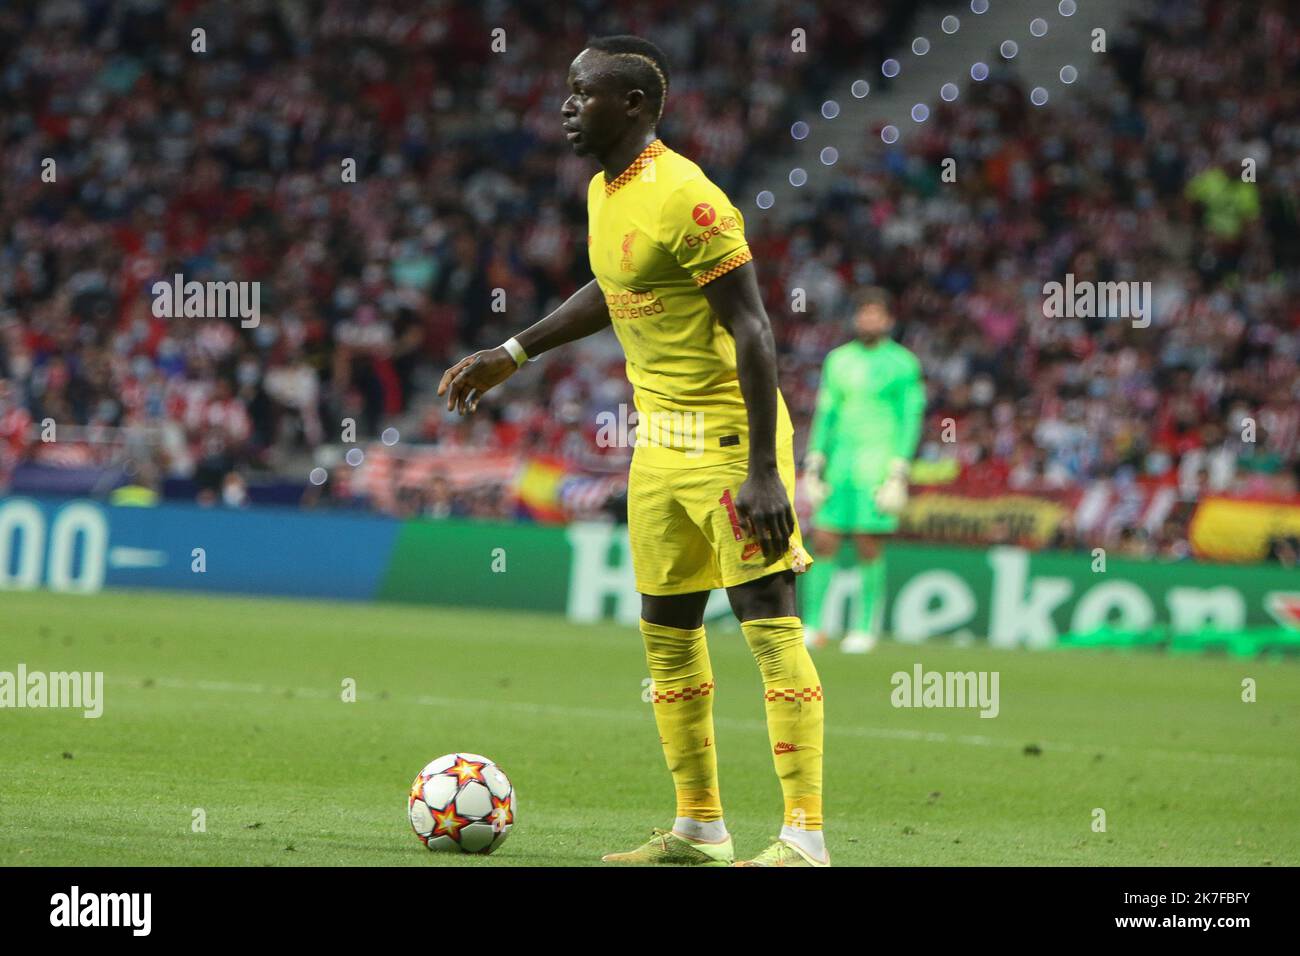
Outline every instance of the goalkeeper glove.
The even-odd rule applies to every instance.
[[[910,464],[906,459],[897,458],[890,462],[888,475],[876,491],[875,498],[876,506],[882,513],[893,516],[899,515],[905,509],[908,499],[908,477],[910,470]]]
[[[821,478],[826,462],[826,456],[819,452],[812,452],[805,457],[803,481],[807,500],[811,508],[816,509],[823,503],[830,493],[829,485]]]

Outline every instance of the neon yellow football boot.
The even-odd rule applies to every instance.
[[[810,867],[830,867],[829,857],[826,861],[818,861],[801,848],[778,838],[773,844],[753,859],[737,862],[731,865],[740,867],[755,866],[787,867],[791,866]]]
[[[735,857],[732,839],[730,835],[721,843],[699,843],[684,838],[671,831],[655,828],[651,839],[641,846],[626,852],[605,854],[602,858],[602,862],[648,865],[719,866],[728,866],[733,864]]]

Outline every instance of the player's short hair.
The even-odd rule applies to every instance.
[[[589,39],[586,49],[593,49],[613,57],[615,75],[623,84],[625,89],[641,89],[645,94],[654,113],[654,122],[656,126],[662,114],[669,86],[667,59],[660,48],[648,40],[632,35],[615,35]]]
[[[851,315],[856,315],[863,308],[870,305],[878,305],[884,308],[890,315],[894,315],[893,296],[887,289],[879,286],[866,286],[855,291],[851,298]]]

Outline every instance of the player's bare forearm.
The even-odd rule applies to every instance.
[[[751,472],[761,469],[774,469],[777,463],[776,458],[775,437],[777,414],[777,374],[774,340],[766,315],[762,314],[761,321],[746,321],[736,325],[737,372],[746,405],[749,425],[749,464]]]
[[[777,415],[777,371],[775,345],[770,323],[762,303],[752,262],[746,264],[702,287],[712,308],[735,341],[737,358],[737,375],[746,406],[749,425],[749,459],[751,471],[776,468],[775,436]]]
[[[785,552],[794,527],[793,513],[777,467],[776,436],[778,383],[775,345],[769,319],[762,304],[753,263],[747,263],[705,286],[703,290],[713,310],[735,341],[739,384],[745,401],[749,428],[749,474],[736,499],[737,511],[761,545],[767,558],[772,561]]]
[[[556,310],[516,336],[515,340],[529,357],[535,357],[556,347],[593,334],[609,326],[611,321],[603,294],[594,278],[571,296]],[[447,408],[464,414],[475,410],[479,400],[485,392],[504,381],[517,370],[516,361],[502,345],[492,349],[482,350],[462,359],[444,373],[437,394],[447,396]]]
[[[554,311],[516,336],[516,340],[530,357],[534,357],[559,346],[594,334],[610,326],[611,321],[604,295],[595,278],[577,291]]]

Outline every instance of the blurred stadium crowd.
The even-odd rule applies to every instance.
[[[608,333],[530,364],[467,422],[448,417],[431,393],[444,366],[469,349],[497,345],[586,282],[585,191],[594,166],[571,155],[558,125],[568,63],[591,34],[634,32],[658,42],[673,65],[661,138],[702,165],[742,208],[780,350],[782,389],[804,437],[825,352],[849,337],[843,309],[855,285],[878,282],[897,293],[900,339],[922,358],[930,398],[921,456],[966,489],[1031,491],[1160,489],[1161,508],[1132,521],[1060,524],[1052,544],[1077,548],[1102,538],[1133,554],[1185,555],[1189,506],[1206,491],[1294,498],[1300,473],[1300,188],[1300,8],[1284,2],[1159,1],[1112,41],[1096,80],[1036,110],[1013,70],[1002,67],[890,149],[866,129],[861,154],[840,159],[838,184],[792,226],[766,223],[752,206],[758,164],[790,148],[789,129],[836,85],[900,48],[913,13],[883,0],[751,1],[739,19],[723,3],[606,5],[593,3],[343,2],[182,3],[51,0],[0,9],[0,487],[26,469],[126,466],[134,483],[236,505],[263,476],[303,477],[351,417],[363,443],[400,422],[401,445],[373,445],[371,478],[339,462],[306,502],[363,505],[406,515],[517,515],[509,478],[487,483],[464,462],[544,457],[549,467],[616,478],[629,451],[597,445],[598,416],[631,401],[617,344]],[[149,286],[178,272],[190,279],[261,281],[261,323],[251,331],[230,320],[155,319]],[[1075,280],[1152,282],[1153,323],[1136,329],[1128,318],[1045,318],[1044,282]],[[790,51],[792,27],[805,27],[812,56]],[[595,511],[611,485],[593,484],[582,507]],[[942,158],[957,159],[957,183],[939,181]],[[793,287],[808,289],[808,311],[790,312]],[[190,52],[193,27],[206,29],[206,53]],[[507,53],[490,51],[493,28],[505,28]],[[40,441],[47,418],[63,430],[55,443]],[[345,158],[356,160],[357,182],[340,181]],[[44,158],[56,160],[57,181],[41,181]],[[505,290],[507,311],[492,311],[494,289]],[[413,446],[433,450],[418,463],[402,456]],[[1241,181],[1248,157],[1259,181]]]

